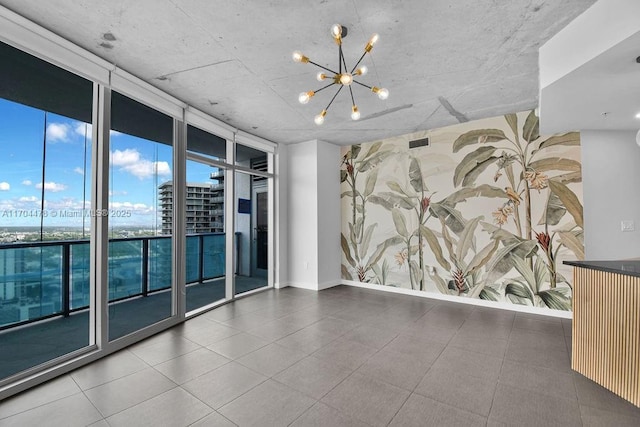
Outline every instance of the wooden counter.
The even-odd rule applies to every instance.
[[[640,261],[594,261],[564,262],[573,267],[573,311],[572,334],[572,369],[578,372],[634,404],[640,407]]]

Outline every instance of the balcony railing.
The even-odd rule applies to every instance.
[[[59,315],[68,316],[71,312],[88,309],[90,301],[90,263],[89,242],[85,240],[70,240],[0,244],[0,330],[5,329]],[[110,302],[142,296],[169,289],[171,285],[172,252],[170,236],[109,239],[108,296]],[[186,239],[186,284],[199,283],[225,275],[225,233],[189,234]],[[237,240],[240,233],[236,233]]]

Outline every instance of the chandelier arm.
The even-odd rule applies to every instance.
[[[351,74],[353,74],[353,73],[361,62],[367,53],[366,51],[365,51],[355,65],[351,71]]]
[[[344,86],[342,84],[339,89],[336,92],[331,100],[327,106],[324,110],[327,111],[337,96]]]
[[[340,43],[339,47],[338,56],[339,69],[339,73],[342,74],[342,56],[343,58],[342,50],[342,46]]]
[[[353,80],[353,83],[355,83],[365,87],[371,90],[372,88],[371,86],[364,84],[355,80]]]
[[[352,88],[353,87],[349,86],[350,95],[352,100],[352,106],[356,106],[353,94]]]
[[[335,71],[321,65],[314,62],[310,60],[308,62],[318,67],[330,72],[334,74],[340,74],[336,72]]]
[[[340,56],[341,64],[341,68],[343,64],[345,72],[347,72],[348,69],[346,63],[342,49],[341,47],[340,52]]]
[[[321,88],[314,91],[314,93],[317,93],[327,88],[336,84],[337,83],[333,82],[326,85],[327,86],[321,87]]]

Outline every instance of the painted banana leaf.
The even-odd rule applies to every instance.
[[[429,228],[423,225],[420,226],[420,231],[423,237],[426,241],[439,264],[444,270],[449,271],[451,270],[451,264],[446,259],[443,254],[442,248],[437,237],[433,231]]]
[[[521,260],[533,256],[537,249],[537,242],[530,240],[524,240],[518,239],[507,245],[503,240],[503,247],[497,251],[490,263],[487,266],[487,276],[486,280],[487,284],[493,284],[509,272],[514,268],[514,259]]]
[[[584,260],[584,235],[583,231],[579,230],[580,231],[562,231],[558,232],[560,239],[561,244],[562,244],[574,253],[579,260]]]
[[[365,189],[363,195],[364,198],[368,198],[373,192],[376,184],[378,172],[378,169],[375,169],[369,173],[366,178],[365,185]]]
[[[385,286],[387,285],[387,281],[389,270],[389,266],[387,260],[383,260],[381,267],[377,264],[372,265],[372,270],[375,275],[375,282],[381,285]]]
[[[400,210],[396,208],[391,210],[392,217],[397,233],[405,239],[409,239],[409,232],[406,225],[406,221],[404,216]]]
[[[556,135],[549,138],[543,141],[539,145],[538,150],[534,151],[534,155],[538,151],[546,148],[560,145],[563,146],[580,146],[580,136],[579,132],[570,132],[560,135]]]
[[[515,279],[510,279],[505,287],[505,296],[514,303],[522,305],[530,305],[535,306],[535,300],[534,296],[531,291],[527,285]]]
[[[579,227],[584,228],[583,219],[583,207],[576,195],[565,185],[554,180],[549,180],[549,188],[560,200],[569,213],[571,214],[574,220]]]
[[[559,197],[553,192],[549,190],[547,202],[543,215],[537,225],[543,225],[554,226],[558,224],[565,215],[567,211]]]
[[[365,271],[368,271],[373,265],[378,263],[387,248],[398,244],[402,242],[402,239],[396,236],[389,238],[384,241],[377,246],[375,250],[369,258],[365,266]]]
[[[557,288],[553,289],[550,289],[539,292],[538,296],[544,303],[548,307],[552,309],[570,311],[572,308],[572,304],[571,299],[568,288]]]
[[[523,138],[529,143],[533,142],[539,138],[539,117],[535,114],[535,110],[531,110],[525,121],[523,128]]]
[[[360,144],[356,144],[356,145],[351,146],[351,148],[347,151],[343,157],[343,161],[356,159],[359,154],[361,150],[361,146]]]
[[[346,280],[353,280],[353,277],[346,266],[343,264],[341,264],[341,277]]]
[[[389,192],[382,192],[375,195],[371,195],[368,200],[370,202],[377,205],[381,206],[390,211],[397,207],[405,209],[414,209],[414,203],[412,199]]]
[[[479,293],[479,298],[485,300],[489,301],[498,302],[500,298],[500,293],[492,287],[488,286],[484,286]]]
[[[436,272],[434,267],[433,272],[429,269],[427,269],[429,277],[432,279],[441,294],[451,294],[450,290],[449,290],[447,282]]]
[[[507,199],[507,194],[503,189],[486,184],[483,184],[476,187],[464,187],[448,196],[443,201],[441,201],[454,206],[458,203],[463,202],[470,198],[475,197],[502,198]]]
[[[474,256],[467,266],[463,274],[473,274],[488,263],[493,257],[495,253],[499,247],[499,240],[493,240],[478,252]]]
[[[566,185],[566,184],[582,182],[582,176],[581,172],[571,172],[564,174],[553,177],[554,181],[562,183]]]
[[[455,206],[446,201],[445,202],[431,203],[429,208],[432,215],[436,218],[443,220],[449,229],[451,229],[458,236],[464,229],[467,222],[459,211],[455,209]]]
[[[467,146],[479,143],[489,143],[498,142],[507,139],[503,131],[499,129],[479,129],[470,131],[460,136],[454,141],[453,148],[453,152],[456,153],[461,149]]]
[[[556,157],[549,157],[534,161],[529,164],[529,167],[539,172],[555,171],[557,170],[562,171],[573,172],[577,172],[581,174],[581,163],[575,160],[571,159]]]
[[[410,183],[412,187],[416,192],[416,193],[420,194],[424,191],[429,191],[423,178],[422,173],[419,162],[416,158],[412,158],[410,164],[409,173],[409,177]]]
[[[460,161],[455,170],[453,180],[454,187],[458,187],[462,184],[467,186],[471,180],[475,181],[475,178],[493,162],[497,161],[498,157],[493,155],[497,149],[495,146],[482,146],[469,153]],[[487,161],[493,158],[493,161],[489,162]],[[463,183],[467,180],[467,184]],[[478,170],[482,170],[479,173]]]
[[[464,229],[460,234],[456,249],[456,258],[459,260],[464,260],[466,257],[470,249],[473,249],[475,253],[475,232],[478,225],[479,221],[484,219],[483,215],[468,221]]]

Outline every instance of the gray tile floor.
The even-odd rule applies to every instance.
[[[221,307],[85,367],[0,403],[0,426],[234,426],[360,426],[531,425],[640,426],[640,410],[570,369],[570,321],[341,286],[317,293],[293,288],[264,292]]]

